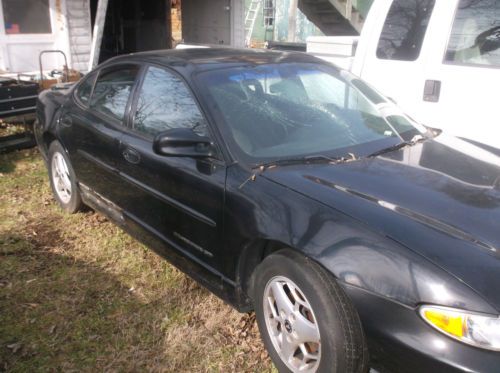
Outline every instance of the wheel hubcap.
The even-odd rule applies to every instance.
[[[313,309],[304,294],[294,282],[282,275],[271,279],[266,286],[264,293],[264,313],[267,330],[274,347],[287,367],[294,372],[315,372],[318,368],[321,356],[321,342],[319,329]]]
[[[58,152],[55,152],[52,158],[51,166],[52,172],[52,176],[54,188],[58,196],[63,203],[68,203],[71,198],[71,182],[69,173],[67,165],[65,160],[62,154]]]

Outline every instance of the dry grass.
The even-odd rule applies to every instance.
[[[253,315],[238,313],[153,253],[121,231],[99,214],[87,212],[69,216],[62,213],[52,200],[44,165],[34,150],[0,155],[0,371],[24,372],[45,371],[97,371],[236,372],[270,372],[274,369],[262,347]]]
[[[23,124],[18,123],[14,124],[5,122],[1,120],[0,121],[0,137],[2,137],[16,134],[25,132],[25,128]]]

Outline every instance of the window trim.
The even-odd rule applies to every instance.
[[[216,149],[216,154],[212,158],[212,160],[221,162],[225,164],[226,163],[225,158],[217,137],[208,116],[200,103],[198,98],[191,86],[183,76],[173,69],[168,66],[162,64],[150,62],[146,62],[142,64],[141,76],[136,82],[136,87],[134,91],[133,99],[130,104],[130,110],[128,115],[126,128],[128,133],[144,140],[152,143],[154,136],[145,134],[145,133],[135,130],[133,127],[137,105],[141,91],[147,72],[150,67],[155,67],[166,71],[177,77],[185,86],[197,106],[199,111],[205,120],[206,121],[210,139],[211,139]]]
[[[79,82],[75,85],[75,87],[73,91],[73,96],[76,103],[83,109],[89,109],[90,100],[91,100],[93,93],[96,81],[99,74],[99,73],[100,72],[95,70],[90,72],[86,75],[81,78]],[[78,95],[79,90],[82,85],[89,79],[93,79],[95,81],[93,81],[90,93],[88,105],[81,101]]]
[[[405,63],[414,63],[421,60],[423,58],[422,55],[426,44],[426,40],[428,36],[428,29],[431,24],[432,18],[435,12],[436,6],[436,0],[434,0],[434,3],[424,35],[422,39],[422,42],[417,58],[409,60],[407,59],[404,60],[400,59],[379,58],[378,54],[379,46],[389,14],[393,6],[397,0],[393,0],[389,6],[386,13],[384,21],[377,40],[374,51],[375,57],[378,61],[387,61]]]
[[[451,42],[451,39],[454,28],[455,22],[460,5],[460,0],[458,0],[454,11],[451,24],[449,26],[448,35],[446,45],[443,52],[442,61],[442,65],[461,67],[477,68],[484,69],[500,69],[500,65],[489,65],[461,62],[450,61],[446,60],[446,56]]]

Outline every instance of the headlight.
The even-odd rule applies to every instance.
[[[460,341],[474,346],[497,351],[500,351],[500,318],[451,308],[434,306],[422,306],[419,311],[423,319],[432,326],[438,330]]]

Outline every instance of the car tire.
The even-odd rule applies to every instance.
[[[253,292],[256,317],[263,342],[271,358],[279,372],[300,372],[363,373],[368,371],[368,351],[359,317],[350,300],[332,275],[315,262],[292,250],[281,250],[265,258],[255,271]]]
[[[72,166],[66,152],[62,146],[58,141],[54,141],[49,145],[48,160],[48,170],[50,183],[53,194],[60,207],[66,212],[72,214],[81,210],[83,206],[83,203],[79,192],[75,174]]]

